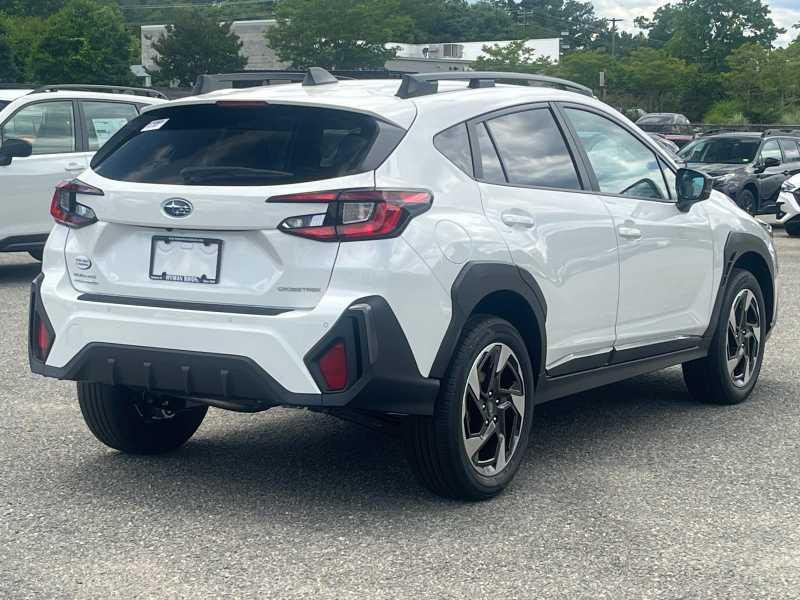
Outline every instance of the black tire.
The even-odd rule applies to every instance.
[[[748,189],[744,189],[736,196],[736,204],[745,211],[751,215],[755,215],[758,209],[755,195]]]
[[[404,442],[407,457],[415,474],[422,484],[438,495],[461,500],[486,500],[499,494],[512,480],[526,453],[533,414],[533,371],[525,343],[516,329],[507,321],[487,315],[475,315],[467,321],[448,370],[442,382],[433,417],[408,417],[405,423]],[[499,453],[502,445],[503,466],[496,471],[500,459],[495,458],[494,466],[476,466],[480,461],[480,455],[490,444],[485,444],[469,458],[467,453],[468,421],[471,410],[479,413],[477,425],[483,432],[491,426],[489,413],[495,414],[495,452]],[[473,396],[467,396],[468,378],[476,367],[486,369],[483,374],[495,372],[492,366],[498,364],[507,349],[511,351],[510,359],[507,353],[499,376],[492,378],[519,393],[513,396],[483,379],[479,384],[481,398],[490,398],[491,389],[497,389],[494,402],[488,402],[480,409],[481,400],[464,405]],[[508,439],[514,444],[508,456],[505,449]],[[524,390],[520,389],[519,377],[514,385],[510,383],[518,373]],[[488,368],[479,366],[482,358],[488,362]],[[525,403],[521,415],[517,408]],[[512,419],[510,427],[506,415]],[[507,436],[508,431],[519,432]],[[488,419],[482,424],[485,415]]]
[[[40,262],[43,260],[43,249],[36,249],[34,250],[29,250],[28,252],[31,257]]]
[[[125,453],[138,454],[157,454],[171,451],[183,445],[196,431],[206,415],[207,407],[203,406],[178,411],[173,414],[156,413],[144,403],[144,394],[124,387],[96,383],[78,382],[78,398],[82,414],[87,425],[96,438],[107,446]]]
[[[784,227],[786,232],[789,236],[796,237],[800,236],[800,221],[793,222],[787,222]]]
[[[765,304],[761,287],[752,272],[740,269],[734,269],[727,287],[718,322],[707,357],[683,364],[683,373],[685,382],[690,393],[694,399],[700,402],[724,405],[739,404],[748,398],[757,382],[762,364],[766,331],[766,317]],[[728,369],[728,357],[733,346],[738,346],[737,335],[729,333],[729,321],[733,304],[744,290],[751,290],[758,308],[757,318],[759,330],[757,358],[752,362],[753,366],[749,380],[735,383],[736,378]],[[734,352],[732,358],[736,359],[738,354]],[[742,350],[747,342],[742,342]]]

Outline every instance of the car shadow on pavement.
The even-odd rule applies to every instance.
[[[316,522],[315,511],[321,511],[328,519],[357,513],[393,519],[398,515],[420,514],[435,505],[441,510],[460,510],[466,505],[435,498],[416,482],[403,458],[400,440],[322,415],[287,409],[276,409],[255,416],[212,412],[197,434],[181,451],[158,457],[127,456],[95,446],[80,446],[85,453],[73,470],[63,474],[64,482],[77,496],[106,501],[181,513],[194,510],[224,511]],[[723,411],[743,412],[748,405],[722,408],[692,402],[676,368],[563,399],[537,408],[530,446],[517,479],[505,496],[535,497],[539,493],[541,477],[559,478],[577,485],[591,460],[624,461],[643,444],[655,452],[698,443],[710,426],[730,421]]]
[[[41,271],[41,264],[37,262],[27,262],[25,263],[0,264],[0,285],[5,284],[17,284],[32,281]]]

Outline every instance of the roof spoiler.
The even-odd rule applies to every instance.
[[[234,88],[239,89],[289,83],[301,83],[305,86],[325,85],[336,83],[340,80],[351,78],[341,76],[337,77],[326,70],[318,67],[311,67],[307,72],[280,71],[252,71],[199,75],[193,89],[193,95],[200,95],[214,91]]]
[[[522,82],[526,85],[556,88],[579,93],[594,98],[594,92],[589,88],[580,84],[563,79],[541,75],[506,72],[456,71],[452,72],[446,72],[415,74],[404,75],[396,96],[405,99],[435,94],[438,92],[438,81],[468,81],[471,89],[494,87],[497,81]]]

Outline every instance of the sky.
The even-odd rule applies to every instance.
[[[634,30],[634,18],[642,15],[650,17],[658,7],[665,3],[652,0],[592,0],[596,12],[599,16],[609,18],[613,17],[626,19],[618,26],[626,30]],[[781,46],[786,46],[797,36],[800,31],[792,28],[793,24],[800,23],[800,0],[766,0],[766,4],[770,7],[773,19],[778,26],[786,29],[787,33],[781,36],[776,43]]]

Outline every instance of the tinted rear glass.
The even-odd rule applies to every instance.
[[[111,179],[143,183],[194,185],[276,185],[326,179],[372,170],[385,160],[405,133],[403,129],[363,114],[323,108],[269,105],[246,106],[193,105],[152,110],[133,120],[107,143],[92,162],[92,168],[100,175]]]
[[[452,127],[438,134],[434,138],[434,146],[446,157],[460,169],[472,177],[473,173],[472,157],[466,124],[463,123]]]

